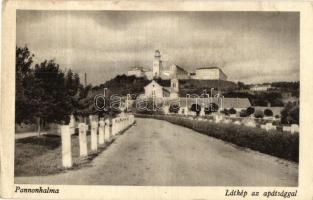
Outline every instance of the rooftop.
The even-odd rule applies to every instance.
[[[144,70],[143,67],[133,67],[129,70],[131,71],[138,70],[143,71]]]
[[[159,85],[163,87],[163,88],[167,88],[170,87],[170,80],[166,80],[156,79],[158,80],[153,80],[148,83],[145,87],[149,85],[153,82],[154,82]]]
[[[174,65],[179,69],[183,71],[187,72],[184,68],[179,66],[175,64],[172,65]]]
[[[218,67],[200,67],[202,68],[198,68],[195,70],[208,69],[221,69]]]

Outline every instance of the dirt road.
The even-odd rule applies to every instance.
[[[294,163],[263,154],[250,150],[244,149],[198,133],[192,130],[162,121],[151,119],[137,119],[137,126],[132,127],[122,135],[106,150],[99,155],[96,159],[92,161],[92,166],[52,176],[38,177],[19,177],[14,182],[19,183],[55,184],[114,185],[188,186],[296,186],[298,177],[298,165]]]

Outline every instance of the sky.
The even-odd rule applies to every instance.
[[[83,73],[87,73],[87,82],[95,85],[103,83],[119,74],[123,74],[133,67],[141,66],[151,70],[155,49],[160,50],[162,57],[164,68],[176,64],[191,72],[200,67],[219,66],[227,75],[230,81],[241,81],[247,83],[258,83],[278,81],[299,81],[300,50],[299,43],[299,13],[295,12],[214,12],[198,11],[194,12],[154,11],[49,11],[17,10],[16,46],[21,47],[26,45],[35,55],[35,64],[47,60],[54,59],[63,70],[71,69],[79,74],[83,80]]]

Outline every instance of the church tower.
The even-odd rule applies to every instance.
[[[162,64],[161,55],[159,50],[156,50],[155,53],[154,58],[152,71],[153,75],[153,78],[157,78],[161,76],[160,75],[162,68]]]

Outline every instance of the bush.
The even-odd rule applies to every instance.
[[[254,113],[254,117],[257,118],[263,118],[264,116],[264,114],[262,110],[256,110]]]
[[[245,117],[249,116],[247,112],[247,110],[243,109],[244,110],[241,110],[239,115],[241,116],[239,117]]]
[[[242,126],[236,126],[232,124],[218,124],[212,123],[205,121],[198,121],[180,117],[175,116],[157,115],[136,115],[136,117],[153,118],[163,120],[179,125],[189,128],[207,135],[235,144],[239,146],[245,147],[285,159],[293,161],[298,162],[299,156],[299,134],[297,133],[294,134],[281,132],[282,131],[272,130],[268,132],[265,130],[257,128]]]
[[[194,112],[196,112],[197,116],[198,116],[201,110],[201,106],[198,104],[193,104],[192,103],[191,108],[190,110]]]
[[[169,110],[170,113],[178,113],[179,109],[180,109],[179,105],[175,104],[171,104],[173,105],[170,105]]]
[[[267,116],[273,116],[273,114],[272,110],[268,109],[265,109],[264,111],[264,115]]]
[[[224,114],[226,115],[229,115],[229,110],[225,108],[223,108],[225,109],[220,112]]]
[[[290,115],[292,119],[292,123],[299,124],[299,107],[296,107],[291,110]]]
[[[288,102],[285,107],[281,112],[281,123],[284,124],[291,124],[296,123],[294,124],[299,124],[299,105],[298,105],[295,103]]]
[[[249,116],[253,114],[255,111],[256,110],[252,107],[248,107],[247,109],[247,113]]]
[[[229,114],[236,114],[238,112],[233,108],[232,107],[229,111]]]
[[[210,114],[214,112],[217,112],[219,108],[219,106],[215,103],[210,103],[208,107],[206,108],[205,109],[205,114]]]

